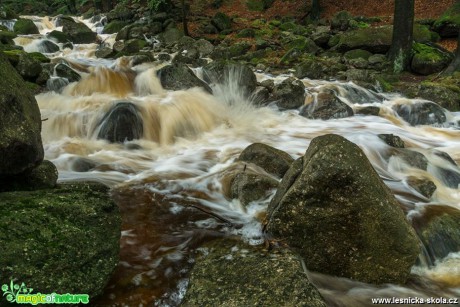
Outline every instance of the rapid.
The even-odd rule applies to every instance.
[[[46,54],[54,63],[64,59],[83,77],[80,81],[68,84],[60,91],[49,91],[36,95],[42,118],[42,136],[46,158],[56,165],[59,171],[59,182],[96,180],[112,187],[112,194],[122,213],[122,231],[120,261],[113,277],[101,298],[92,304],[103,306],[177,306],[184,296],[188,282],[187,275],[194,262],[192,251],[211,238],[234,235],[253,245],[263,244],[262,221],[271,196],[244,207],[237,200],[228,198],[229,174],[246,166],[234,161],[245,147],[256,142],[264,143],[284,151],[294,158],[302,157],[314,137],[330,133],[338,134],[357,144],[365,153],[375,169],[400,202],[409,220],[420,219],[434,210],[460,210],[460,190],[450,184],[440,166],[460,176],[459,167],[447,163],[437,153],[441,151],[449,154],[456,163],[460,163],[460,114],[446,111],[447,125],[411,126],[396,114],[391,106],[418,103],[417,99],[408,99],[396,94],[372,92],[350,82],[303,79],[308,97],[314,100],[318,92],[329,90],[355,110],[368,106],[380,106],[380,116],[358,115],[342,119],[314,120],[300,116],[298,110],[278,110],[277,105],[259,106],[238,88],[234,78],[222,85],[212,85],[213,95],[199,88],[177,91],[163,90],[155,72],[166,63],[146,63],[135,66],[129,58],[114,60],[97,59],[94,54],[98,44],[78,45],[72,50],[63,48],[61,43],[59,52]],[[330,306],[370,306],[372,297],[460,297],[460,251],[439,259],[432,259],[423,252],[418,264],[412,268],[412,278],[406,286],[388,284],[377,286],[317,273],[309,273],[309,278],[318,288]],[[118,102],[132,102],[143,124],[141,138],[121,143],[111,143],[98,137],[107,112]],[[423,154],[428,160],[427,172],[412,166],[399,157],[390,155],[391,148],[377,134],[393,134],[401,137],[407,148]],[[51,18],[27,17],[33,19],[39,27],[41,35],[19,37],[14,40],[27,51],[40,51],[40,43],[46,33],[56,28]],[[438,187],[430,199],[422,195],[407,183],[412,177],[430,179]],[[271,79],[277,84],[289,76],[257,72],[258,81]],[[114,44],[114,36],[100,34],[106,44]],[[86,24],[97,30],[94,24],[84,20]],[[200,77],[202,72],[198,67],[194,72]],[[253,172],[263,172],[254,167]]]

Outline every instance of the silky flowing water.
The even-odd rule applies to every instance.
[[[154,73],[161,65],[153,63],[132,66],[130,59],[108,60],[95,59],[96,44],[80,45],[48,55],[55,63],[65,58],[83,76],[81,81],[67,85],[61,93],[50,91],[36,96],[43,120],[42,136],[46,155],[59,169],[59,182],[82,180],[95,180],[111,186],[113,197],[120,208],[122,216],[122,230],[120,262],[104,294],[93,304],[103,306],[177,306],[184,296],[188,282],[187,275],[194,262],[192,251],[211,238],[237,235],[250,245],[264,244],[260,225],[270,198],[251,203],[249,207],[243,208],[239,202],[228,197],[230,174],[247,167],[240,163],[233,163],[243,149],[254,142],[261,142],[285,151],[295,158],[302,156],[314,137],[330,133],[339,134],[361,147],[381,177],[394,193],[409,219],[423,215],[427,205],[460,210],[460,190],[448,187],[442,172],[437,172],[439,165],[458,173],[458,169],[436,155],[435,149],[447,153],[460,164],[460,133],[458,125],[460,114],[447,112],[448,123],[442,127],[424,126],[412,127],[396,115],[392,108],[393,104],[410,104],[418,102],[398,95],[371,92],[353,84],[335,81],[303,80],[309,98],[322,89],[333,90],[344,101],[355,110],[365,106],[380,106],[380,117],[359,115],[347,118],[323,121],[304,118],[296,110],[280,111],[274,106],[257,107],[250,99],[245,98],[234,82],[213,88],[214,96],[197,88],[181,91],[165,91]],[[413,267],[413,275],[407,286],[391,285],[376,286],[316,273],[308,274],[330,306],[370,306],[372,297],[460,297],[460,253],[452,253],[445,258],[431,261],[422,256],[420,263]],[[102,119],[109,109],[118,101],[130,101],[138,108],[143,124],[143,138],[119,144],[112,144],[97,138]],[[428,172],[413,168],[397,156],[389,157],[390,147],[379,138],[377,134],[393,134],[401,137],[408,148],[425,154],[428,160]],[[52,19],[33,18],[41,31],[40,35],[18,37],[15,42],[29,51],[36,51],[44,34],[56,28]],[[438,188],[431,199],[427,199],[408,185],[407,180],[409,176],[431,179]],[[258,80],[272,79],[279,83],[289,75],[275,76],[259,73]],[[102,36],[106,44],[114,43],[114,36]],[[195,69],[196,75],[201,76],[201,69]],[[255,167],[251,171],[263,172]],[[84,21],[95,30],[95,26]]]

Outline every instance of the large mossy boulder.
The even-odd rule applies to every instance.
[[[11,176],[4,178],[0,178],[0,192],[7,191],[29,191],[42,189],[46,189],[55,188],[58,177],[58,172],[56,166],[50,161],[45,160],[36,167],[31,170],[26,171],[17,175]]]
[[[239,161],[252,163],[260,167],[269,173],[277,177],[282,178],[291,165],[294,160],[289,154],[285,152],[265,144],[261,143],[253,143],[244,149],[241,153],[237,160]]]
[[[80,22],[76,22],[73,18],[65,16],[60,16],[60,22],[63,26],[62,31],[69,36],[70,40],[74,43],[79,44],[85,44],[94,43],[96,40],[97,34],[91,30],[88,26]]]
[[[113,143],[122,143],[124,142],[142,138],[143,134],[143,124],[140,112],[134,104],[128,101],[122,101],[116,103],[104,116],[101,120],[99,125],[98,138],[107,140]]]
[[[450,53],[439,48],[437,48],[424,44],[418,43],[414,43],[413,48],[414,54],[411,61],[411,70],[418,74],[425,75],[429,75],[435,73],[439,73],[449,65],[453,58]]]
[[[18,19],[14,25],[13,30],[15,33],[23,35],[34,34],[39,34],[39,31],[37,27],[33,21],[29,19]]]
[[[0,84],[0,117],[0,177],[5,177],[18,174],[31,169],[38,165],[43,159],[44,152],[41,137],[41,117],[37,102],[25,83],[19,75],[4,56],[0,53],[0,78],[2,81]]]
[[[16,43],[12,40],[17,37],[17,34],[13,33],[15,32],[7,31],[0,31],[0,43],[4,45],[13,45]],[[2,50],[4,50],[4,46],[2,46]]]
[[[92,183],[79,183],[77,184],[64,184],[55,189],[26,192],[8,192],[0,193],[0,243],[2,250],[0,257],[0,284],[9,284],[12,279],[18,283],[23,282],[34,289],[34,293],[82,293],[89,294],[90,300],[101,293],[118,263],[120,232],[121,234],[121,220],[118,208],[110,199],[108,188],[100,184]]]
[[[281,240],[297,250],[305,260],[306,266],[310,270],[332,275],[345,277],[364,282],[377,284],[388,283],[405,283],[420,252],[417,237],[413,229],[408,223],[396,199],[380,178],[361,149],[341,136],[330,134],[314,138],[304,156],[295,161],[283,178],[277,191],[269,206],[266,230],[275,238]]]
[[[237,241],[225,240],[219,240],[208,243],[199,249],[206,253],[198,253],[195,265],[191,272],[188,288],[182,306],[225,306],[229,307],[250,306],[294,306],[323,307],[327,306],[320,293],[309,281],[306,274],[303,270],[301,262],[297,255],[287,249],[270,251],[258,246],[249,246]]]
[[[456,37],[459,35],[460,23],[460,2],[456,1],[450,8],[443,13],[441,17],[438,18],[433,25],[433,29],[440,34],[441,37]]]
[[[157,75],[163,88],[167,90],[183,90],[195,87],[200,87],[212,94],[211,88],[207,84],[197,77],[191,69],[187,65],[180,63],[173,63],[175,64],[165,66],[157,71]]]

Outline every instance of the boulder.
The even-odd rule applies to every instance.
[[[395,148],[405,148],[405,144],[404,142],[399,136],[391,134],[378,134],[378,137],[382,140],[388,145]]]
[[[167,45],[171,45],[176,43],[184,36],[183,32],[176,28],[171,28],[167,29],[162,33],[158,36],[160,41],[165,44]]]
[[[416,96],[435,102],[444,108],[448,110],[453,112],[460,111],[460,82],[457,80],[457,84],[453,83],[454,78],[448,78],[442,79],[442,78],[434,82],[423,82],[417,87],[417,91]]]
[[[59,46],[50,40],[44,39],[45,40],[41,40],[39,44],[37,45],[38,49],[41,53],[54,53],[59,51],[60,50]]]
[[[410,186],[422,195],[430,199],[437,188],[435,184],[430,180],[427,178],[420,178],[412,176],[411,176],[407,178],[407,184]]]
[[[293,77],[289,77],[281,82],[275,86],[273,93],[273,98],[276,102],[277,106],[281,109],[295,109],[300,107],[304,105],[305,99],[305,85],[299,80]]]
[[[54,30],[47,34],[47,37],[56,41],[59,43],[66,43],[70,42],[71,38],[65,33],[64,33],[60,31]]]
[[[340,136],[330,134],[314,138],[304,156],[296,160],[283,178],[277,191],[268,208],[266,228],[269,234],[299,251],[309,270],[375,284],[390,283],[405,283],[420,251],[417,237],[413,229],[408,223],[395,197],[383,182],[359,147]]]
[[[428,160],[425,156],[425,155],[421,153],[414,150],[402,148],[392,148],[390,151],[391,154],[401,159],[410,166],[416,168],[423,170],[427,170],[428,166]]]
[[[452,207],[440,205],[439,204],[426,206],[420,215],[414,215],[412,222],[419,236],[421,241],[425,247],[424,254],[432,265],[438,260],[440,260],[449,255],[449,253],[458,253],[460,250],[460,211]]]
[[[392,107],[400,117],[413,126],[420,125],[425,125],[442,124],[446,122],[446,115],[443,108],[437,104],[432,102],[420,102],[412,104],[406,104],[396,105]]]
[[[356,110],[355,114],[371,116],[379,116],[380,110],[380,108],[375,106],[366,106],[368,107],[363,107]]]
[[[109,12],[106,16],[107,20],[109,23],[116,20],[121,21],[129,22],[135,15],[135,11],[134,11],[127,6],[122,4],[123,3],[118,3],[115,8]]]
[[[41,139],[41,117],[38,105],[33,95],[29,90],[21,77],[2,54],[0,54],[0,79],[3,80],[0,84],[0,118],[0,178],[18,174],[32,169],[40,163],[43,159],[43,147]]]
[[[121,220],[118,208],[109,197],[109,189],[101,184],[78,183],[61,185],[55,189],[26,192],[8,192],[0,193],[0,243],[3,249],[0,258],[0,284],[8,284],[12,281],[25,283],[34,289],[34,293],[86,293],[92,298],[101,294],[118,263],[120,232],[121,234]]]
[[[74,21],[71,17],[63,16],[60,19],[63,27],[62,31],[67,34],[70,39],[73,43],[80,44],[87,44],[96,42],[97,34],[84,24],[83,23]]]
[[[37,27],[33,21],[29,19],[18,19],[14,25],[13,30],[15,33],[23,35],[34,34],[39,34],[39,31]]]
[[[225,240],[219,240],[208,243],[199,249],[207,252],[203,253],[197,252],[196,262],[191,274],[187,291],[182,306],[226,306],[230,307],[245,306],[297,306],[322,307],[326,305],[318,290],[311,284],[303,270],[298,256],[288,249],[270,251],[258,246],[249,246],[237,241]]]
[[[349,12],[345,11],[340,11],[334,15],[331,21],[331,30],[338,31],[346,31],[350,26],[350,21],[353,20],[353,17]]]
[[[236,63],[232,62],[220,61],[215,61],[208,64],[203,67],[203,80],[209,83],[220,84],[224,84],[228,86],[233,86],[230,88],[242,89],[243,93],[248,96],[255,90],[257,85],[257,81],[256,76],[252,69],[246,65]]]
[[[61,93],[64,87],[68,85],[69,83],[68,79],[67,78],[59,77],[52,77],[48,79],[46,83],[46,89],[50,91],[53,91],[57,93]]]
[[[26,80],[30,81],[34,81],[40,74],[42,70],[41,62],[37,59],[31,54],[21,51],[19,53],[18,61],[15,67],[19,74]]]
[[[261,143],[253,143],[244,149],[241,153],[237,160],[239,161],[252,163],[260,167],[269,173],[277,177],[282,178],[294,160],[290,155],[285,152],[265,144]]]
[[[0,43],[6,45],[15,45],[15,43],[13,39],[17,37],[17,34],[14,33],[9,31],[0,31]]]
[[[60,77],[65,78],[70,82],[76,82],[80,80],[81,78],[80,74],[74,70],[64,62],[61,62],[55,66],[55,70],[56,76]]]
[[[439,48],[436,48],[426,44],[414,43],[413,45],[413,49],[415,53],[412,58],[411,63],[411,70],[418,74],[425,75],[429,75],[434,73],[438,73],[445,69],[453,59],[452,55],[447,51],[445,51]]]
[[[353,109],[334,95],[333,93],[322,92],[317,94],[316,99],[311,103],[302,108],[299,115],[303,116],[307,118],[316,119],[320,119],[325,120],[342,118],[349,117],[354,115]]]
[[[142,138],[143,134],[143,125],[142,118],[137,107],[133,103],[122,101],[120,102],[116,102],[112,108],[104,115],[99,124],[98,138],[107,140],[113,143],[122,143],[124,142]]]
[[[128,25],[128,23],[124,21],[118,20],[113,20],[104,26],[102,33],[106,34],[110,34],[117,33],[123,28]]]
[[[182,90],[191,88],[196,87],[200,87],[212,94],[211,88],[204,82],[196,76],[193,72],[187,65],[180,63],[177,63],[169,65],[163,67],[157,71],[157,75],[160,81],[163,88],[167,90]]]

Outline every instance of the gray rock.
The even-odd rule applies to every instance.
[[[420,178],[411,176],[407,178],[407,184],[413,188],[417,191],[422,195],[430,199],[433,194],[436,190],[437,188],[435,184],[430,180],[426,178]]]
[[[375,106],[366,106],[368,107],[363,107],[356,110],[356,114],[365,115],[379,116],[380,110],[380,108]]]
[[[183,306],[226,306],[230,307],[249,306],[297,306],[322,307],[326,305],[318,290],[311,284],[303,271],[299,257],[287,249],[277,250],[269,252],[263,248],[255,246],[249,246],[237,241],[229,241],[220,240],[206,244],[201,248],[206,250],[206,254],[198,254],[194,268],[192,269],[188,288],[183,302]]]
[[[267,198],[271,194],[272,190],[278,186],[278,181],[271,177],[255,173],[251,173],[250,171],[243,171],[236,174],[232,181],[231,188],[231,198],[239,200],[242,205],[246,207],[249,203],[254,201],[261,200]]]
[[[290,155],[285,152],[265,144],[259,143],[253,143],[247,147],[243,150],[237,160],[240,161],[252,163],[262,168],[267,172],[276,176],[280,178],[283,177],[286,172],[289,168],[291,164],[294,160]]]
[[[313,139],[305,155],[294,162],[284,177],[268,209],[268,221],[265,229],[274,237],[281,240],[299,251],[309,270],[337,276],[341,276],[369,283],[405,283],[420,251],[417,236],[407,221],[396,199],[382,181],[360,148],[354,144],[337,135],[325,135]]]
[[[23,80],[4,56],[0,53],[0,78],[2,81],[0,85],[0,119],[0,178],[18,174],[32,169],[42,161],[44,153],[41,138],[41,118],[39,109],[36,101],[33,95],[29,90]]]
[[[219,84],[232,84],[236,83],[235,88],[241,88],[246,96],[249,96],[255,89],[257,85],[257,80],[255,75],[251,68],[246,65],[231,62],[221,61],[215,61],[208,64],[203,67],[203,78],[206,82],[210,83]]]
[[[61,62],[55,66],[55,70],[56,76],[60,77],[65,78],[70,82],[76,82],[80,80],[81,78],[80,74],[67,65],[65,62]]]
[[[63,31],[70,39],[73,43],[80,44],[87,44],[95,42],[97,36],[95,32],[91,31],[91,29],[84,24],[80,22],[76,22],[70,17],[61,16],[61,20],[60,18],[63,27]]]
[[[40,74],[42,70],[41,62],[29,54],[22,51],[19,55],[19,60],[15,68],[24,79],[30,81],[34,81]]]
[[[405,148],[405,146],[404,142],[399,136],[391,134],[378,134],[378,137],[382,140],[388,145],[395,148]]]
[[[51,41],[45,39],[40,42],[37,47],[38,47],[39,51],[43,53],[54,53],[59,51],[60,49],[58,45]]]
[[[317,95],[315,100],[313,102],[302,108],[299,114],[302,116],[313,119],[320,119],[325,120],[342,118],[349,117],[354,115],[353,109],[336,97],[334,94],[322,92]]]
[[[273,98],[276,102],[277,106],[282,109],[295,109],[300,107],[304,104],[305,100],[305,87],[303,83],[299,80],[293,77],[291,77],[284,80],[279,84],[275,85],[273,93]]]

